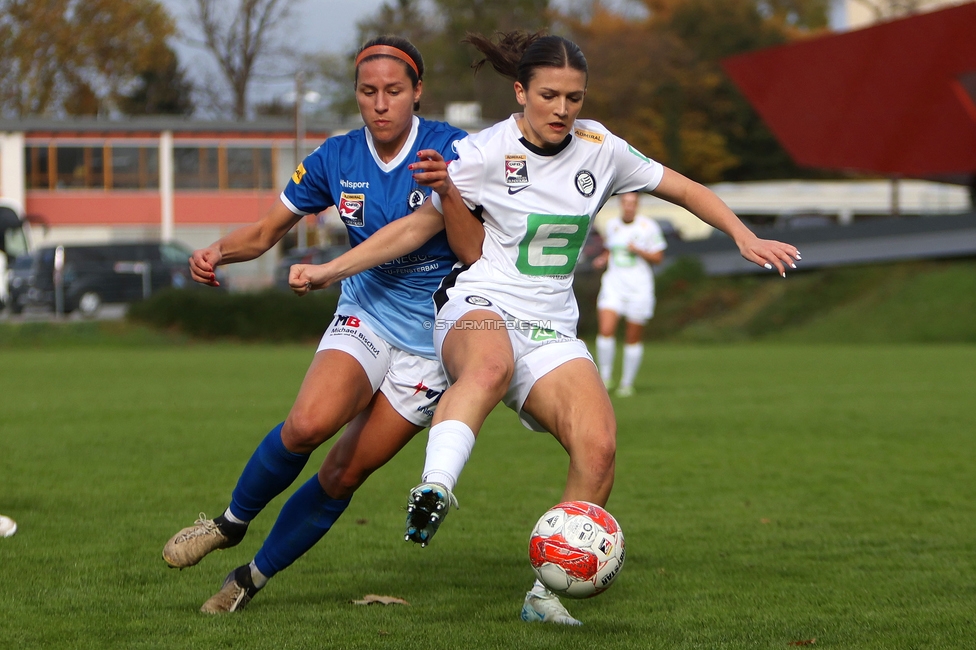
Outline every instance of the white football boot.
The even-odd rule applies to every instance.
[[[535,588],[527,593],[521,612],[521,620],[528,622],[543,622],[574,626],[581,626],[582,622],[572,617],[555,594],[547,590]]]
[[[459,508],[458,501],[447,487],[439,483],[422,483],[411,490],[408,499],[405,540],[417,543],[424,547],[428,544],[448,513],[450,507]]]

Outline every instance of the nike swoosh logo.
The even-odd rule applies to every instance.
[[[511,195],[517,194],[517,193],[529,188],[530,186],[531,185],[526,185],[521,187],[515,188],[508,188],[508,193]]]

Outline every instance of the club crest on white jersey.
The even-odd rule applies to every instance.
[[[505,184],[519,186],[528,184],[527,156],[520,154],[507,154],[505,157]]]
[[[597,185],[595,177],[590,171],[583,169],[578,172],[575,177],[575,186],[578,192],[583,196],[589,198],[594,194]]]

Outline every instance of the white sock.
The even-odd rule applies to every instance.
[[[429,433],[425,465],[422,476],[422,481],[440,483],[453,491],[462,470],[469,457],[475,442],[475,435],[465,423],[457,420],[445,420],[431,427]]]
[[[607,383],[611,382],[615,353],[615,338],[598,335],[596,339],[597,355],[598,365],[602,379]]]
[[[228,507],[223,514],[223,515],[226,520],[232,523],[239,524],[248,524],[248,522],[242,520],[235,516],[232,512],[229,506]]]
[[[623,367],[621,383],[621,387],[631,387],[641,364],[644,347],[642,343],[626,344],[623,349]]]
[[[532,588],[529,593],[539,597],[544,597],[550,592],[540,580],[536,579]]]
[[[262,574],[257,567],[254,561],[248,564],[254,586],[258,589],[263,588],[270,579]]]

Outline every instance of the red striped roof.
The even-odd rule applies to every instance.
[[[851,32],[821,37],[732,57],[721,64],[799,166],[852,170],[912,177],[976,173],[976,2],[922,14]]]

